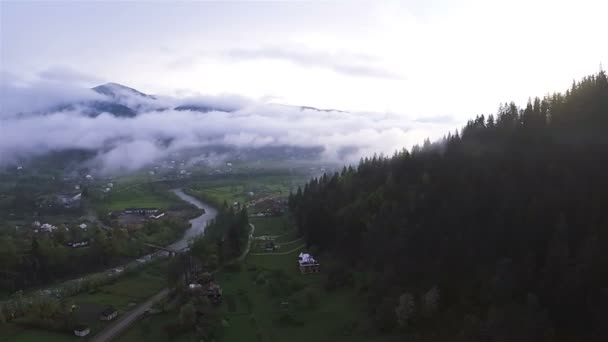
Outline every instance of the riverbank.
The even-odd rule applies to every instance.
[[[187,194],[180,188],[170,190],[182,200],[204,211],[202,215],[189,220],[191,227],[186,231],[181,239],[168,246],[169,249],[178,250],[183,250],[188,248],[188,243],[194,238],[203,233],[207,224],[217,216],[217,210],[209,204],[203,202],[192,196]]]

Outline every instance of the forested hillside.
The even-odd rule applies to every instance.
[[[312,180],[290,198],[290,206],[300,230],[311,247],[342,261],[346,269],[370,275],[360,290],[377,328],[383,331],[399,332],[422,341],[608,341],[608,82],[604,70],[575,84],[565,92],[531,100],[521,109],[513,103],[502,105],[496,115],[478,116],[457,133],[450,134],[440,141],[398,153],[391,157],[377,156],[363,160],[356,168],[345,168],[342,172]]]

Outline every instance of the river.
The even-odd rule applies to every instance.
[[[217,216],[217,210],[209,205],[200,201],[197,199],[183,192],[182,189],[173,189],[172,192],[176,194],[181,199],[205,211],[203,214],[190,220],[191,227],[186,231],[181,239],[168,246],[169,249],[178,250],[183,250],[188,248],[189,241],[203,233],[207,224]]]

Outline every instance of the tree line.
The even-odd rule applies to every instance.
[[[360,291],[367,304],[367,313],[380,331],[409,335],[430,341],[570,341],[575,340],[604,341],[608,339],[608,271],[608,209],[608,180],[605,166],[608,162],[608,81],[604,70],[572,84],[567,91],[529,100],[523,109],[512,103],[502,104],[497,113],[470,120],[463,129],[433,143],[428,140],[409,151],[403,150],[390,157],[376,156],[365,158],[356,166],[345,167],[341,172],[312,179],[289,198],[289,205],[299,229],[309,246],[340,260],[347,269],[370,274]]]

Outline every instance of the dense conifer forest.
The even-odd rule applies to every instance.
[[[379,330],[401,334],[424,341],[608,341],[608,336],[608,112],[608,81],[604,70],[575,83],[565,92],[532,99],[522,109],[513,103],[501,105],[496,115],[480,116],[468,122],[462,130],[433,143],[427,140],[423,146],[400,152],[391,157],[375,156],[362,160],[357,167],[345,167],[342,172],[313,179],[290,197],[289,204],[299,229],[310,247],[342,262],[346,270],[367,275],[365,284],[359,288],[371,319]]]

